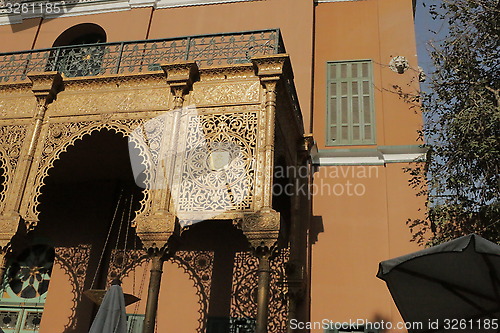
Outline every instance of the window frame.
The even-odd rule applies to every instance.
[[[361,146],[376,145],[376,125],[375,98],[373,60],[371,59],[350,59],[352,60],[331,61],[327,61],[325,73],[326,77],[326,89],[325,94],[326,104],[325,108],[326,112],[325,135],[325,147],[346,146]],[[353,126],[352,119],[352,108],[348,109],[349,139],[342,141],[332,139],[331,130],[332,126],[331,97],[334,96],[330,93],[331,83],[338,78],[332,79],[330,77],[331,69],[337,64],[351,64],[354,63],[360,64],[364,63],[368,63],[369,94],[370,108],[371,106],[370,115],[371,119],[370,123],[371,129],[371,134],[372,138],[370,140],[362,139],[356,141],[352,139],[352,130]],[[338,134],[341,129],[342,123],[340,117],[340,111],[336,109],[336,133]],[[364,129],[366,122],[360,120],[360,136]],[[346,77],[349,83],[353,81],[352,77]],[[348,86],[347,97],[352,88]],[[340,97],[342,96],[336,93],[336,96]],[[341,83],[340,79],[337,83]],[[349,99],[347,103],[351,103]],[[360,116],[362,113],[360,110]],[[359,78],[357,80],[359,83]]]

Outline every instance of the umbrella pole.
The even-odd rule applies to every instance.
[[[269,302],[270,284],[270,254],[266,251],[258,256],[259,261],[258,272],[258,280],[257,303],[257,308],[256,333],[267,333],[268,315]]]
[[[155,329],[156,317],[157,313],[159,293],[162,274],[162,269],[164,260],[162,254],[156,254],[152,256],[152,266],[150,272],[150,278],[148,290],[148,294],[146,306],[143,333],[154,333]]]

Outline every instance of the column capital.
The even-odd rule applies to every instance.
[[[43,106],[48,104],[52,102],[55,98],[57,94],[62,88],[62,78],[60,73],[56,72],[45,72],[43,73],[37,73],[29,74],[28,77],[32,83],[32,91],[37,99],[39,106]]]
[[[281,219],[280,213],[273,210],[263,210],[258,212],[247,214],[241,219],[237,219],[233,221],[234,225],[238,228],[242,230],[248,241],[253,252],[257,256],[270,252],[272,255],[277,248],[278,239],[280,231]]]
[[[290,63],[289,56],[285,54],[280,54],[276,55],[261,57],[255,57],[251,59],[254,66],[255,74],[260,77],[261,81],[276,81],[280,79],[283,74],[287,73],[291,73],[291,67]]]
[[[167,81],[175,97],[181,97],[188,92],[191,88],[193,83],[197,80],[199,76],[199,72],[197,64],[194,62],[179,62],[175,63],[167,64],[160,65],[166,75]]]
[[[153,255],[167,251],[171,251],[175,246],[175,242],[179,235],[179,227],[176,216],[169,212],[165,211],[160,211],[155,214],[138,219],[136,223],[136,229],[137,235],[141,240],[144,247],[150,255]]]

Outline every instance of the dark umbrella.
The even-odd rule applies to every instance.
[[[377,277],[385,281],[400,312],[407,325],[408,332],[498,332],[500,327],[500,246],[476,235],[472,234],[426,249],[396,258],[381,262],[379,266]]]

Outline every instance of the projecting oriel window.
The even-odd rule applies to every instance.
[[[349,61],[347,62],[327,62],[327,130],[327,146],[344,145],[356,145],[375,144],[375,127],[373,93],[373,86],[372,61]]]

